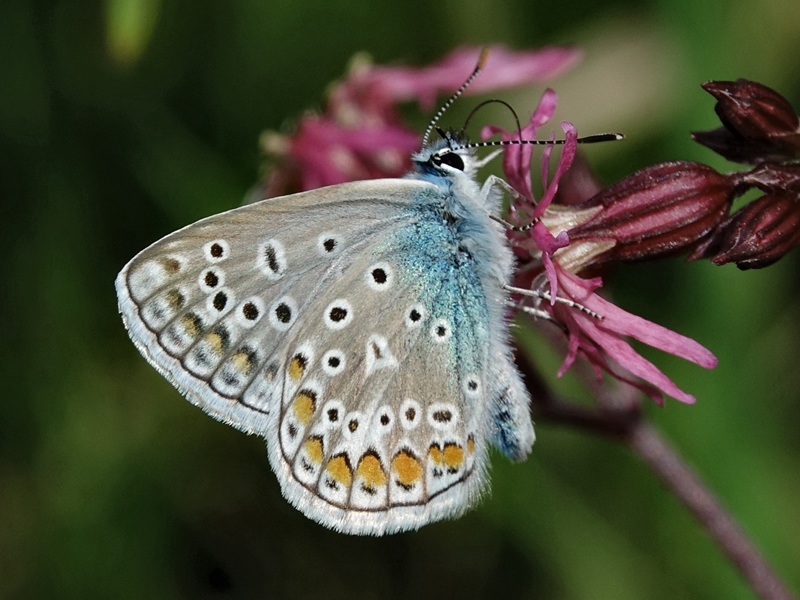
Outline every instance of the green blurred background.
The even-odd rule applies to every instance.
[[[524,0],[362,0],[315,2],[264,0],[128,0],[41,2],[5,0],[0,7],[0,180],[4,306],[0,440],[0,598],[230,598],[309,597],[388,598],[461,597],[576,599],[753,598],[736,571],[638,459],[612,442],[541,422],[535,453],[520,466],[494,456],[492,496],[462,519],[379,540],[336,535],[309,521],[282,500],[262,442],[216,422],[183,400],[136,352],[118,318],[112,280],[127,260],[149,243],[192,220],[238,205],[263,169],[257,140],[264,129],[286,129],[303,110],[318,108],[328,83],[341,76],[354,53],[367,50],[376,61],[427,64],[458,45],[503,42],[521,50],[551,43],[576,43],[587,50],[583,65],[552,84],[561,96],[558,117],[573,120],[581,132],[624,131],[628,141],[589,149],[589,159],[608,182],[651,163],[678,158],[700,160],[722,169],[736,168],[689,141],[689,131],[717,127],[711,98],[698,87],[704,80],[746,77],[771,85],[800,107],[800,8],[795,0],[626,0],[551,2]],[[609,283],[618,304],[700,340],[720,357],[720,366],[711,372],[648,352],[684,388],[698,396],[698,405],[647,406],[648,415],[714,489],[791,587],[800,589],[800,453],[798,253],[759,273],[678,261],[620,269]],[[502,94],[524,114],[533,107],[541,88]],[[558,359],[541,351],[543,368],[553,373]],[[411,106],[408,113],[421,127],[427,119]]]

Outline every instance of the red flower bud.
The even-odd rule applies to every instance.
[[[788,101],[774,90],[761,84],[743,79],[733,82],[713,81],[703,84],[703,88],[718,100],[714,109],[725,127],[713,131],[693,133],[694,139],[729,159],[738,162],[754,163],[772,159],[791,159],[800,156],[800,119]]]
[[[751,202],[738,211],[719,227],[718,232],[714,237],[715,241],[704,254],[718,265],[735,262],[740,269],[762,268],[775,262],[790,250],[800,244],[800,202],[797,197],[788,194],[777,193],[766,195]]]
[[[691,248],[726,217],[736,188],[736,182],[703,164],[688,162],[671,162],[652,166],[637,172],[602,191],[586,202],[586,206],[603,205],[601,209],[591,217],[568,231],[570,242],[586,241],[603,242],[613,241],[614,245],[600,257],[598,261],[650,259],[674,254]]]

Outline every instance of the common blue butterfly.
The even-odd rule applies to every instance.
[[[512,358],[506,314],[513,260],[499,216],[504,181],[492,177],[481,187],[475,173],[485,163],[459,134],[441,132],[442,139],[428,144],[428,137],[443,109],[427,129],[422,149],[412,156],[413,170],[403,178],[352,182],[261,201],[201,220],[163,238],[132,258],[115,279],[120,311],[129,334],[144,357],[190,401],[221,421],[266,439],[269,458],[286,498],[308,517],[340,532],[378,535],[416,528],[433,521],[460,515],[476,502],[488,484],[488,449],[490,444],[515,461],[526,458],[534,441],[528,394]]]

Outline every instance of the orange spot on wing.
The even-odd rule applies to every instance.
[[[173,289],[168,292],[166,297],[168,304],[170,308],[176,311],[184,307],[185,302],[185,298],[183,294],[177,289]]]
[[[372,488],[381,487],[386,484],[386,475],[377,456],[373,454],[365,454],[359,461],[357,469],[357,473],[364,481],[364,486]]]
[[[306,371],[307,361],[305,357],[301,355],[296,355],[290,362],[288,369],[289,375],[292,380],[296,382],[300,380]]]
[[[352,470],[346,455],[342,454],[333,457],[327,464],[327,470],[333,480],[338,483],[346,487],[350,487],[352,480]]]
[[[406,450],[402,450],[395,455],[392,461],[392,469],[396,476],[396,479],[399,485],[405,488],[409,488],[422,479],[423,468],[419,460]]]
[[[186,334],[194,339],[202,333],[202,322],[198,316],[192,313],[187,313],[181,317],[180,322]]]
[[[316,407],[316,393],[310,390],[301,390],[294,399],[293,409],[299,421],[304,425],[308,425],[314,414]]]
[[[444,457],[440,446],[434,443],[430,446],[429,451],[429,457],[432,462],[436,465],[442,465],[444,461]]]
[[[464,461],[464,451],[460,446],[454,443],[446,443],[443,452],[444,458],[444,462],[448,468],[448,470],[456,471],[460,468]]]
[[[219,356],[223,355],[224,349],[224,339],[219,333],[213,332],[206,336],[206,341],[208,345],[213,352]]]
[[[253,368],[253,360],[251,354],[240,350],[231,357],[231,362],[236,370],[245,375],[249,374]]]
[[[317,464],[322,462],[324,455],[323,443],[322,438],[317,436],[309,438],[305,443],[304,448],[307,456],[309,460]]]

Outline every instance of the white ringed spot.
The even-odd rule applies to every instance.
[[[350,440],[354,440],[362,436],[366,431],[368,429],[366,417],[360,411],[353,411],[345,416],[342,423],[342,433],[345,439]]]
[[[275,239],[269,239],[259,243],[256,262],[256,266],[270,281],[275,281],[283,277],[288,268],[284,246],[281,242]]]
[[[270,325],[275,329],[279,331],[286,331],[292,326],[296,319],[298,310],[296,302],[290,296],[284,296],[274,301],[270,306],[268,310],[268,317]]]
[[[427,419],[428,423],[432,428],[445,431],[452,429],[457,422],[459,415],[458,410],[454,405],[447,403],[433,403],[428,408]]]
[[[373,421],[372,430],[381,435],[385,434],[392,430],[395,420],[395,416],[392,408],[388,405],[384,405],[377,408],[374,414]]]
[[[341,401],[333,399],[326,402],[322,408],[321,412],[323,424],[326,429],[337,429],[341,428],[346,412],[344,405]]]
[[[323,320],[327,328],[334,330],[338,330],[342,329],[351,323],[353,319],[353,312],[351,304],[345,298],[340,298],[330,303],[326,308],[323,315]]]
[[[435,321],[432,326],[430,332],[434,341],[438,343],[443,343],[449,340],[452,335],[452,330],[448,320],[441,318]]]
[[[331,349],[324,354],[321,360],[321,366],[324,373],[331,377],[335,376],[343,372],[346,366],[346,358],[344,353],[338,349]]]
[[[203,247],[203,252],[205,257],[208,262],[215,263],[220,262],[228,258],[230,254],[230,247],[227,241],[223,239],[219,239],[206,243]]]
[[[398,417],[402,427],[406,430],[411,430],[416,428],[421,422],[423,415],[422,409],[420,405],[417,401],[407,397],[402,403],[398,411]]]
[[[206,299],[206,307],[209,313],[213,314],[222,315],[230,311],[230,309],[235,305],[235,297],[233,291],[228,288],[222,288],[213,293],[208,295]]]
[[[384,291],[390,289],[394,282],[394,270],[390,264],[384,261],[381,261],[370,266],[365,273],[365,282],[370,289],[377,291]]]
[[[473,374],[469,374],[464,378],[463,385],[463,391],[466,397],[473,399],[480,397],[482,390],[481,382],[478,376]]]
[[[328,232],[325,232],[318,237],[316,246],[319,254],[323,256],[330,256],[338,254],[341,250],[342,240],[339,235]]]
[[[263,300],[257,296],[251,296],[243,301],[236,309],[235,317],[238,323],[244,327],[251,328],[255,326],[261,319],[265,312],[265,308]]]
[[[410,329],[418,327],[422,324],[426,315],[426,310],[422,304],[417,303],[411,306],[406,310],[405,317],[405,326]]]
[[[217,290],[225,285],[226,275],[224,270],[218,267],[214,267],[202,270],[198,276],[197,282],[202,292],[208,294]]]

